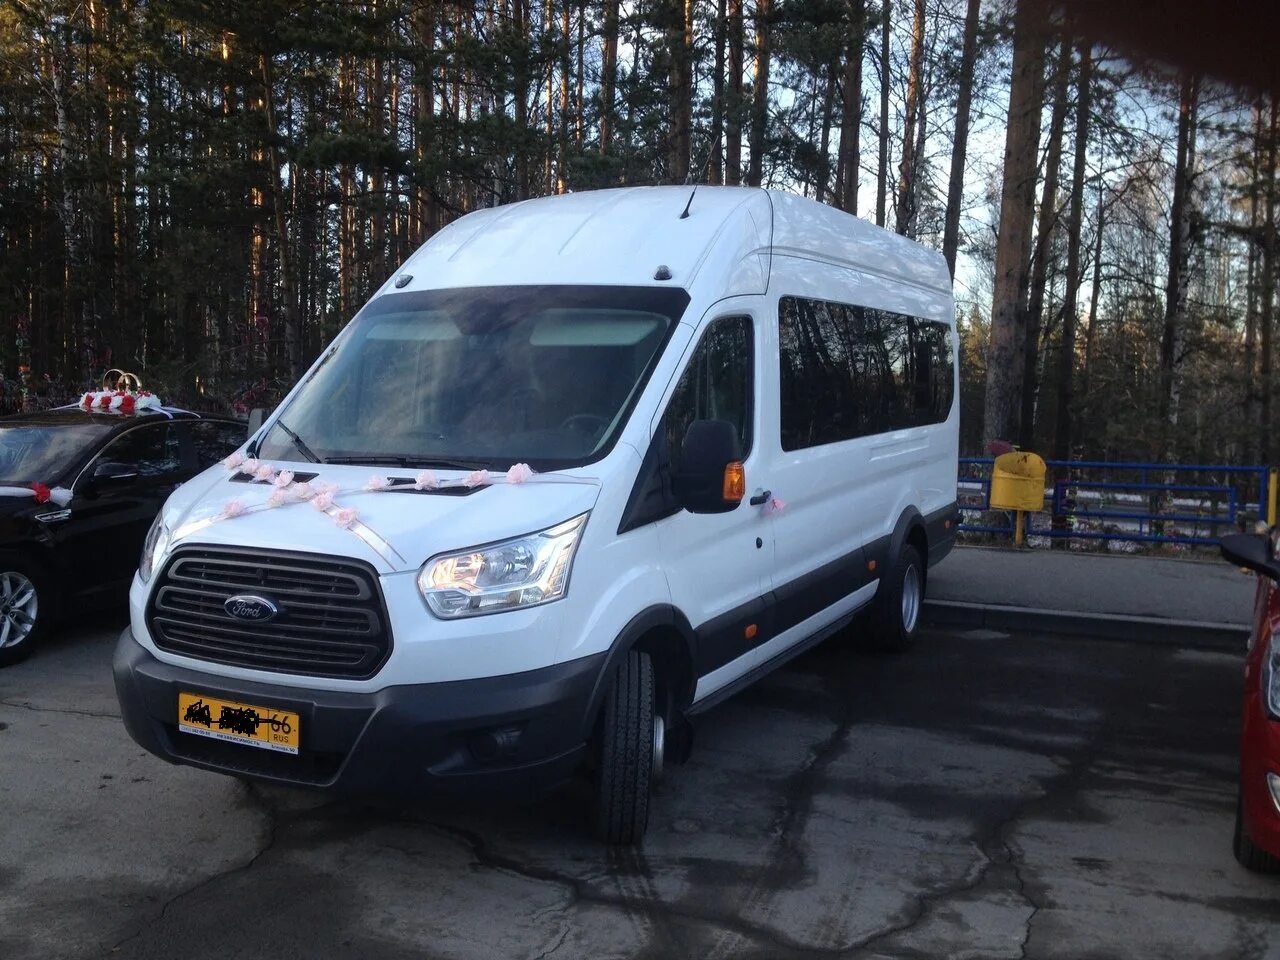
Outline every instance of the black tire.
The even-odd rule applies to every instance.
[[[904,544],[897,560],[882,579],[872,606],[868,632],[871,649],[896,653],[904,652],[910,648],[918,635],[925,591],[925,567],[919,550],[913,544]],[[904,597],[910,591],[914,593],[915,600],[913,605],[904,604]]]
[[[20,555],[0,554],[0,667],[16,664],[26,658],[47,632],[48,626],[53,617],[53,603],[48,579],[40,567]],[[34,592],[34,604],[30,601],[15,604],[14,600],[21,601],[27,596],[24,583]],[[16,632],[32,620],[26,633],[19,639],[15,639]]]
[[[1280,859],[1255,846],[1245,832],[1243,820],[1242,800],[1238,798],[1237,810],[1233,840],[1233,853],[1238,862],[1248,870],[1264,874],[1280,874]]]
[[[616,669],[602,708],[598,730],[599,758],[596,773],[596,833],[600,840],[611,845],[640,844],[647,829],[654,762],[654,735],[655,687],[652,661],[647,653],[632,650]]]

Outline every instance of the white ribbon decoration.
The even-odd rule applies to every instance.
[[[72,490],[60,487],[55,487],[50,489],[49,501],[60,507],[65,507],[72,500]],[[22,497],[35,498],[35,491],[30,487],[0,486],[0,496],[9,497]]]

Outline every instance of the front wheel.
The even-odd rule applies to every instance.
[[[616,669],[601,711],[598,733],[599,754],[596,775],[595,817],[597,836],[610,845],[640,844],[647,829],[652,783],[660,771],[664,749],[665,724],[657,706],[652,660],[647,653],[632,650],[628,653]]]
[[[51,606],[42,603],[45,594],[44,581],[33,565],[19,558],[0,555],[0,666],[14,664],[26,658],[44,632],[51,613]]]
[[[1280,873],[1280,858],[1275,857],[1253,844],[1246,832],[1243,819],[1242,799],[1238,799],[1237,810],[1233,840],[1233,853],[1238,862],[1250,871],[1267,874]]]
[[[904,652],[913,644],[918,633],[925,591],[925,568],[920,551],[912,544],[904,544],[896,563],[887,571],[880,585],[872,607],[870,627],[872,646],[876,649],[891,652]]]

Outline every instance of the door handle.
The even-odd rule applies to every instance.
[[[763,490],[753,495],[749,500],[749,504],[755,506],[763,505],[771,499],[772,495],[771,490]]]

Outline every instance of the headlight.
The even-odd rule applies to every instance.
[[[420,569],[417,580],[419,588],[431,612],[440,618],[451,619],[497,612],[551,602],[564,596],[567,590],[573,559],[588,514],[584,514],[556,526],[521,537],[432,558]]]
[[[163,522],[162,515],[157,515],[145,539],[139,566],[139,575],[143,582],[148,582],[154,570],[154,564],[157,558],[162,556],[167,549],[170,541],[170,532]]]
[[[1268,648],[1264,653],[1261,674],[1263,699],[1272,717],[1280,717],[1280,640],[1277,633],[1272,633],[1269,641]]]

